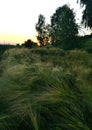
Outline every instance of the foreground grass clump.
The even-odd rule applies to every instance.
[[[87,53],[86,51],[75,50],[66,52],[60,49],[51,48],[48,49],[44,48],[45,52],[42,52],[42,49],[37,49],[37,54],[35,49],[30,50],[21,48],[23,49],[12,49],[4,53],[1,63],[0,68],[1,73],[0,76],[0,129],[3,130],[91,130],[92,126],[92,82],[92,55]]]

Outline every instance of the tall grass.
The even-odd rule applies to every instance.
[[[92,65],[91,58],[92,60],[92,55],[87,53],[86,51],[75,50],[67,52],[59,49],[52,48],[52,50],[45,49],[45,52],[39,49],[36,54],[36,49],[29,50],[21,48],[23,49],[13,49],[5,52],[2,59],[0,68],[2,72],[0,76],[0,129],[3,130],[91,130],[92,126],[92,84],[91,80],[92,76]]]

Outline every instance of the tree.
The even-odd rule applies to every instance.
[[[38,34],[37,36],[37,40],[38,40],[41,46],[45,45],[49,43],[50,36],[50,32],[51,28],[50,24],[46,24],[45,21],[45,17],[44,16],[40,14],[38,18],[38,23],[36,25],[36,30]]]
[[[27,48],[32,48],[33,46],[37,46],[35,45],[37,44],[30,39],[29,39],[23,43],[22,46],[26,47]]]
[[[36,30],[38,33],[37,39],[42,47],[43,44],[44,46],[45,33],[45,17],[44,16],[40,14],[38,18],[38,23],[36,25]]]
[[[55,12],[51,18],[51,25],[52,29],[51,33],[52,39],[54,42],[62,41],[62,40],[64,41],[68,39],[72,39],[74,37],[78,34],[78,26],[75,21],[75,16],[73,12],[73,10],[72,10],[66,5],[65,5],[62,7],[57,8],[56,12]]]
[[[44,41],[45,45],[50,44],[48,43],[52,40],[50,40],[51,34],[51,25],[47,23],[45,26],[45,31],[44,29],[45,34]]]
[[[79,0],[81,1],[77,0],[78,3],[79,1],[81,6],[85,5],[85,10],[83,11],[82,22],[84,25],[85,23],[85,27],[89,27],[92,28],[92,0]]]
[[[36,30],[38,33],[37,40],[39,41],[40,45],[44,45],[44,37],[45,33],[44,35],[45,23],[45,17],[44,16],[40,14],[38,18],[38,23],[36,25]]]

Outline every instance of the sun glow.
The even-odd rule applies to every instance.
[[[20,44],[24,43],[24,41],[28,40],[26,39],[31,39],[32,41],[37,42],[37,41],[36,37],[31,35],[26,35],[25,33],[25,35],[11,34],[7,34],[3,33],[5,34],[0,34],[0,43],[3,44],[14,44],[19,43]]]

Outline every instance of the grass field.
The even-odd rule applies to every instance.
[[[3,54],[2,59],[0,65],[0,130],[91,130],[92,128],[92,54],[87,52],[84,50],[77,50],[77,49],[69,51],[65,51],[59,48],[47,48],[36,48],[32,49],[20,48],[16,48],[8,50]]]

